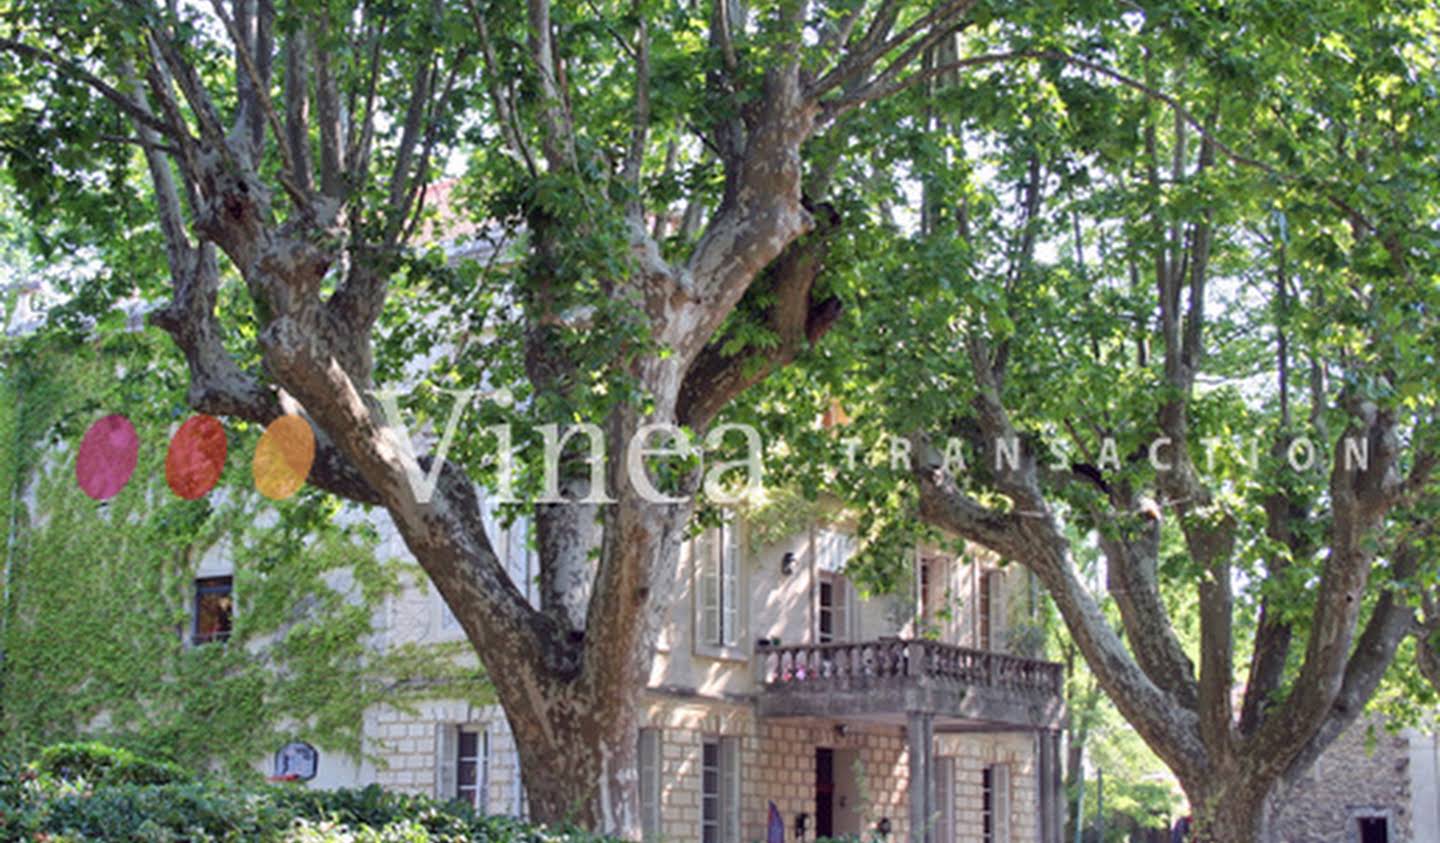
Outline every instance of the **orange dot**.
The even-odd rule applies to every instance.
[[[256,489],[269,499],[282,500],[295,494],[303,485],[312,466],[315,454],[315,438],[309,423],[299,415],[287,415],[276,419],[264,431],[256,447],[253,463],[253,472]]]
[[[198,499],[210,491],[218,481],[223,471],[227,452],[227,440],[223,426],[216,418],[206,415],[196,415],[188,419],[179,429],[171,440],[166,459],[166,480],[173,492],[185,500]]]

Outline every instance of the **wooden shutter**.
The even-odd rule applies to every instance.
[[[741,798],[739,744],[741,740],[737,737],[721,737],[720,742],[720,840],[724,843],[740,843],[740,814]]]
[[[831,581],[832,617],[831,623],[832,632],[835,641],[847,641],[851,639],[850,632],[851,615],[850,606],[850,585],[847,578],[842,575],[832,575]]]
[[[1010,843],[1011,803],[1011,785],[1008,765],[1004,764],[992,765],[991,773],[993,800],[993,816],[992,821],[994,832],[993,839],[994,843]]]
[[[986,590],[988,617],[989,639],[988,648],[995,651],[1005,650],[1005,631],[1006,611],[1003,588],[1004,574],[1000,571],[990,571],[985,576],[983,585]]]
[[[720,581],[716,540],[713,530],[707,530],[696,537],[692,549],[699,593],[697,604],[699,616],[697,624],[697,631],[701,643],[711,645],[720,643],[721,627],[720,602]]]
[[[491,744],[489,727],[480,731],[477,740],[477,784],[477,791],[476,808],[478,813],[483,814],[488,813],[491,758]]]
[[[947,756],[935,757],[935,780],[938,815],[932,839],[936,843],[955,843],[956,833],[954,758]]]
[[[458,797],[457,771],[458,751],[458,729],[455,725],[446,723],[436,723],[435,728],[435,798],[442,801],[448,801]]]
[[[641,819],[643,838],[646,842],[659,840],[660,823],[660,730],[647,728],[639,731],[638,757]]]
[[[719,564],[721,614],[719,634],[716,639],[723,645],[732,645],[738,642],[739,618],[739,578],[740,554],[738,525],[732,520],[725,523],[721,528],[722,541]]]

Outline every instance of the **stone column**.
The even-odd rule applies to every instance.
[[[931,826],[936,811],[934,776],[933,738],[934,714],[927,712],[908,712],[907,717],[907,735],[909,751],[909,762],[908,766],[909,838],[910,843],[930,843],[935,838]]]

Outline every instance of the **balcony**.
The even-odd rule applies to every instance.
[[[1063,720],[1063,671],[1059,664],[922,640],[889,639],[871,641],[787,646],[757,645],[756,664],[760,671],[759,714],[769,717],[822,717],[875,720],[900,720],[908,713],[923,712],[936,715],[936,728],[953,731],[976,730],[1057,728]]]

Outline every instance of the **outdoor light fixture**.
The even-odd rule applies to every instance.
[[[802,840],[805,836],[808,820],[808,814],[804,813],[800,813],[796,815],[794,824],[796,840]]]
[[[892,830],[892,825],[890,819],[887,817],[883,817],[877,822],[876,831],[883,839],[889,836]]]
[[[837,738],[844,738],[846,735],[848,730],[846,724],[842,723],[836,723],[833,728],[834,733]]]
[[[783,575],[790,575],[794,573],[795,567],[795,554],[788,551],[782,555],[781,566],[781,571]]]

